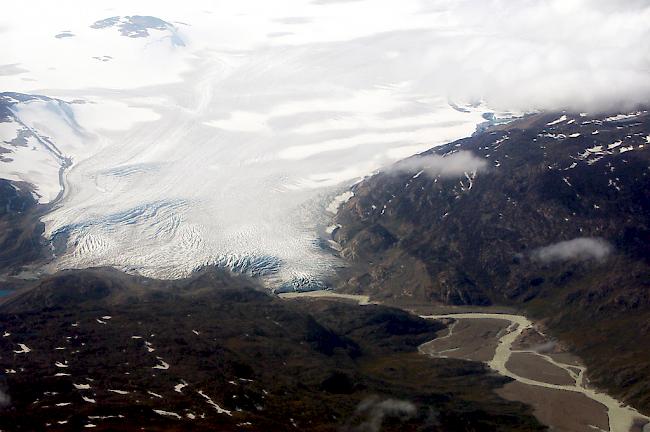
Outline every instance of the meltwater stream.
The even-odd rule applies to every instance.
[[[457,314],[427,315],[421,317],[427,319],[439,319],[450,318],[459,320],[466,319],[491,319],[506,320],[510,322],[507,332],[501,336],[493,358],[487,362],[488,366],[500,374],[511,378],[524,384],[558,390],[563,390],[581,393],[591,399],[600,403],[606,407],[609,419],[609,432],[630,432],[635,420],[645,420],[650,422],[650,418],[643,415],[631,407],[623,404],[605,393],[599,392],[592,388],[587,386],[584,380],[585,368],[560,362],[542,354],[532,351],[524,351],[539,356],[566,371],[576,382],[572,385],[558,385],[530,379],[515,374],[506,367],[512,353],[522,351],[513,351],[512,346],[515,341],[525,330],[533,327],[533,323],[524,316],[520,315],[487,313],[461,313]],[[580,370],[577,374],[574,369]]]
[[[493,357],[487,363],[490,368],[502,375],[511,378],[524,384],[557,390],[563,390],[580,393],[606,407],[609,420],[609,432],[629,432],[636,421],[646,421],[647,423],[644,429],[650,427],[650,418],[641,414],[633,408],[622,403],[605,393],[599,392],[587,385],[584,380],[585,368],[560,362],[542,354],[532,351],[519,351],[511,349],[513,344],[524,330],[533,328],[534,323],[523,315],[492,313],[457,313],[433,315],[422,315],[421,317],[427,319],[452,319],[456,320],[473,319],[487,319],[504,320],[510,323],[506,331],[501,335]],[[509,370],[506,366],[513,352],[524,352],[540,356],[554,365],[566,371],[576,382],[572,385],[558,385],[530,379],[518,375]],[[365,295],[340,294],[332,291],[315,291],[307,293],[291,293],[280,295],[284,299],[315,298],[337,298],[343,300],[354,301],[361,305],[375,304]],[[419,347],[421,353],[427,355],[426,343]],[[453,330],[452,325],[448,334],[442,337],[451,337]]]

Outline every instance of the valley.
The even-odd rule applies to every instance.
[[[465,392],[460,397],[464,400],[472,400],[479,404],[476,424],[500,424],[504,430],[525,430],[538,422],[559,431],[584,431],[599,430],[617,432],[644,431],[649,428],[648,419],[643,413],[620,401],[616,390],[612,393],[616,398],[603,391],[611,391],[603,382],[597,366],[603,354],[584,354],[581,342],[565,336],[572,333],[584,334],[585,328],[582,322],[559,322],[547,317],[543,304],[556,293],[545,284],[544,278],[552,278],[555,271],[553,261],[540,263],[544,275],[530,286],[548,291],[532,295],[529,289],[511,291],[510,298],[493,297],[498,290],[492,288],[482,291],[468,281],[446,286],[453,291],[423,295],[422,288],[427,276],[414,260],[415,255],[403,255],[403,251],[396,251],[409,243],[398,238],[418,226],[417,218],[406,228],[393,224],[391,218],[402,217],[401,211],[411,208],[399,202],[404,197],[393,192],[387,204],[395,204],[395,211],[387,205],[374,217],[371,210],[364,218],[378,220],[371,226],[367,219],[356,221],[350,211],[358,212],[368,196],[374,196],[376,192],[367,188],[379,179],[386,180],[389,187],[403,175],[408,178],[404,190],[415,187],[418,181],[431,182],[431,174],[422,174],[423,166],[406,161],[400,163],[408,167],[387,175],[381,173],[356,185],[351,192],[341,194],[345,199],[333,198],[337,208],[332,207],[329,212],[337,211],[334,228],[327,231],[332,251],[323,248],[322,253],[338,254],[346,263],[329,282],[338,287],[336,291],[314,291],[298,292],[293,288],[278,289],[280,304],[267,303],[268,287],[258,286],[259,281],[237,278],[220,273],[211,265],[189,278],[173,280],[150,279],[143,276],[131,276],[111,270],[74,270],[51,276],[40,274],[29,275],[30,264],[48,262],[46,245],[39,236],[43,227],[37,223],[43,207],[37,203],[33,194],[5,181],[2,196],[6,203],[2,221],[13,229],[20,228],[13,236],[20,238],[32,232],[31,243],[25,243],[19,254],[9,253],[3,267],[11,270],[2,287],[17,289],[16,293],[2,299],[0,309],[6,329],[5,351],[12,354],[4,357],[2,366],[8,379],[6,389],[13,397],[12,407],[19,410],[10,416],[8,421],[26,425],[45,424],[55,428],[57,423],[64,429],[71,425],[131,429],[141,422],[157,419],[167,426],[170,419],[177,420],[179,429],[189,421],[200,429],[218,423],[226,430],[251,423],[253,429],[281,430],[287,425],[286,420],[267,413],[243,416],[235,413],[240,405],[229,401],[243,396],[222,391],[225,384],[212,382],[205,375],[204,366],[194,364],[195,360],[205,356],[195,352],[194,342],[179,338],[166,339],[164,343],[166,355],[152,354],[161,350],[151,340],[170,324],[175,326],[186,317],[194,328],[187,330],[198,337],[206,331],[199,328],[201,322],[208,322],[213,330],[225,324],[229,332],[240,330],[249,317],[234,306],[238,301],[222,293],[222,289],[238,291],[235,298],[252,289],[259,293],[244,302],[244,310],[252,306],[257,311],[276,308],[283,302],[289,305],[291,320],[299,318],[294,313],[305,314],[308,321],[313,318],[327,331],[332,331],[342,337],[340,348],[348,351],[347,359],[339,358],[334,361],[314,358],[313,354],[301,353],[314,368],[323,367],[324,375],[331,374],[329,378],[313,371],[320,378],[312,377],[309,371],[305,379],[315,379],[312,388],[303,393],[295,403],[314,409],[313,405],[325,402],[311,393],[316,388],[334,386],[336,395],[326,409],[336,413],[318,425],[310,423],[320,411],[312,411],[302,420],[290,416],[290,425],[306,422],[316,430],[346,427],[353,430],[366,420],[352,416],[348,423],[340,421],[340,416],[349,416],[358,411],[353,402],[366,399],[374,401],[377,394],[383,395],[376,403],[380,404],[398,394],[410,401],[414,397],[429,407],[420,384],[406,388],[395,379],[395,362],[407,368],[399,372],[401,379],[408,380],[428,369],[442,379],[441,369],[446,380],[453,381],[480,363],[485,365],[478,377],[472,378],[471,385],[463,384],[456,391]],[[602,150],[603,146],[593,155],[587,154],[586,170],[609,156],[608,168],[618,169],[615,163],[632,164],[633,168],[625,167],[628,173],[643,175],[640,170],[645,156],[645,125],[647,114],[643,113],[622,120],[602,120],[584,119],[582,128],[592,124],[611,122],[617,128],[609,134],[617,137],[622,129],[632,142],[623,159],[617,159],[622,153],[618,144],[610,150]],[[220,356],[229,349],[237,359],[242,355],[242,349],[251,349],[284,370],[287,362],[279,360],[293,350],[287,346],[279,351],[274,349],[264,354],[268,343],[272,346],[295,343],[294,337],[286,333],[274,334],[270,340],[254,338],[249,348],[220,334],[211,340],[217,343],[216,348]],[[496,131],[506,130],[509,136],[521,125],[525,125],[528,138],[536,125],[542,123],[542,127],[565,128],[572,130],[575,126],[563,125],[569,117],[559,123],[551,120],[551,115],[537,115],[493,128],[474,137],[445,146],[436,151],[445,152],[452,148],[450,155],[474,145],[474,141],[492,140]],[[463,173],[468,183],[461,180],[459,189],[456,183],[441,177],[441,183],[433,182],[434,187],[451,188],[455,203],[444,203],[448,210],[443,220],[465,199],[477,196],[475,190],[481,187],[485,176],[496,175],[494,171],[484,172],[481,164],[475,173]],[[420,414],[413,417],[409,402],[396,418],[386,420],[398,430],[406,423],[415,430],[425,427],[455,424],[462,410],[459,406],[445,402],[443,414],[432,424]],[[574,272],[579,276],[586,270],[598,269],[607,259],[611,263],[623,262],[624,256],[609,257],[610,250],[600,242],[588,240],[583,243],[592,248],[602,247],[605,258],[578,261],[569,264],[569,272]],[[183,372],[174,376],[167,386],[177,389],[168,403],[158,403],[157,399],[167,399],[164,389],[157,386],[155,380],[158,372],[171,369]],[[524,271],[535,271],[542,253],[551,255],[555,253],[552,248],[538,247],[520,254],[517,260],[531,263]],[[76,345],[71,357],[67,355],[65,344],[44,347],[39,339],[51,332],[51,337],[67,339],[67,343],[72,343],[70,338],[81,338],[80,345]],[[96,354],[108,352],[110,343],[122,348],[123,358],[115,358],[116,363],[110,368],[100,367]],[[58,383],[72,378],[70,362],[75,359],[80,362],[80,370],[96,371],[92,376],[84,377],[84,382]],[[502,408],[494,408],[491,404],[503,404],[505,400],[522,406],[514,418],[503,424]],[[42,405],[41,399],[47,395],[54,407],[48,415],[37,415],[27,408],[27,403]],[[96,331],[113,325],[120,314],[125,314],[126,321],[117,334],[101,335]],[[471,389],[484,378],[490,390],[481,391],[481,397],[486,399],[487,406],[477,400]],[[130,351],[135,348],[145,350],[153,356],[148,368]],[[271,319],[270,325],[268,315],[255,331],[267,336],[269,325],[284,326],[281,321]],[[287,394],[297,383],[282,383],[282,392],[272,404],[287,403]],[[35,383],[42,393],[41,398],[31,392],[16,392],[16,388],[28,383]],[[643,256],[643,245],[632,243],[625,253],[640,260]],[[95,381],[112,384],[87,394],[83,392],[75,396],[71,389],[93,389]],[[311,340],[309,330],[305,340],[315,343],[317,352],[321,349],[321,339],[330,337],[318,330],[316,339]],[[579,185],[584,173],[576,170],[574,175],[563,182],[568,186]],[[145,332],[149,337],[142,336],[141,320],[159,322],[159,328],[147,327]],[[67,407],[76,405],[80,396],[80,402],[90,404],[79,414],[74,414]],[[217,418],[207,414],[199,404],[202,399],[216,411]],[[400,271],[387,274],[385,269],[375,269],[379,265],[399,265]],[[98,327],[90,332],[76,332],[81,322]],[[629,268],[628,279],[635,271],[644,272],[642,260]],[[644,398],[643,380],[625,388],[640,388],[637,394]],[[182,390],[189,386],[195,389],[195,394],[187,400]],[[153,376],[130,370],[132,365],[141,370],[154,369]],[[516,137],[498,142],[497,147],[518,142]],[[541,145],[546,157],[554,148],[547,142]],[[608,340],[616,340],[619,336],[612,327],[607,334]],[[113,372],[114,366],[121,370],[127,380],[118,379]],[[426,265],[431,265],[447,256],[438,250],[438,255]],[[429,327],[421,323],[410,322],[416,318],[436,323]],[[626,185],[619,175],[616,185],[620,193]],[[252,379],[233,376],[224,382],[235,382]],[[248,365],[260,374],[266,374],[265,367]],[[130,223],[131,214],[119,215],[118,220]],[[151,211],[157,217],[166,210],[162,206]],[[610,359],[608,365],[615,371],[622,367]],[[633,228],[638,232],[643,232],[643,219],[634,219],[642,221]],[[218,309],[219,321],[212,321],[209,315]],[[577,169],[577,163],[567,165],[562,171]],[[448,276],[437,276],[436,283],[443,284]],[[455,268],[467,272],[472,271],[472,265]],[[644,293],[631,285],[631,295]],[[376,327],[377,319],[381,322],[388,317],[389,322],[380,325],[380,330]],[[237,265],[231,269],[245,273],[245,267]],[[480,195],[481,199],[490,199],[490,190]],[[402,282],[395,291],[395,277],[400,277]],[[604,210],[600,204],[596,204],[589,211]],[[550,138],[564,145],[567,138]],[[509,290],[518,276],[505,283]],[[606,325],[611,316],[600,320],[599,325]],[[419,253],[427,256],[426,246],[422,245]],[[639,305],[630,309],[643,313],[643,307]],[[224,420],[223,416],[235,416],[237,421]],[[67,334],[64,328],[74,328],[74,335]],[[269,388],[264,388],[262,393],[267,401]],[[205,388],[214,388],[218,393],[206,393]],[[562,313],[568,314],[576,310],[566,307]],[[498,376],[502,381],[491,382],[491,376]],[[601,124],[598,135],[607,135]],[[279,383],[269,381],[265,386],[274,387]],[[560,130],[559,134],[569,136],[569,130]],[[557,291],[564,295],[579,295],[571,292]],[[182,353],[189,353],[189,364],[185,360]],[[238,318],[223,318],[234,312]],[[632,346],[620,352],[635,352]],[[20,362],[23,357],[31,358],[29,363]],[[137,346],[124,345],[131,339]],[[389,313],[384,311],[384,307],[395,308]],[[199,321],[193,321],[193,314],[201,317]],[[256,325],[257,317],[246,325]],[[389,280],[380,279],[386,274],[391,275]],[[509,152],[505,160],[517,155]],[[583,231],[591,222],[583,222]],[[324,348],[329,356],[333,355],[329,348]],[[284,411],[273,405],[278,414]],[[525,152],[518,157],[530,158]],[[422,199],[423,194],[409,199]],[[379,346],[373,347],[370,341],[375,341]],[[385,364],[388,371],[378,368]],[[535,416],[534,422],[525,416]],[[429,157],[421,154],[415,159]],[[354,395],[348,399],[341,394]],[[169,322],[159,321],[166,316]],[[416,212],[408,217],[419,217]],[[583,195],[586,191],[582,189],[578,194]],[[633,372],[641,377],[643,372]],[[49,411],[52,405],[44,405]],[[645,206],[642,200],[637,205]],[[430,220],[426,215],[422,221]],[[341,322],[342,314],[347,317]],[[148,395],[145,401],[141,395]],[[107,411],[106,407],[116,408]]]
[[[290,0],[267,2],[260,0],[171,2],[156,0],[23,0],[3,3],[0,23],[0,431],[449,432],[650,432],[650,55],[650,5],[649,1],[541,0]]]
[[[650,411],[650,364],[646,351],[650,338],[650,268],[648,264],[649,206],[650,115],[646,109],[623,115],[591,115],[584,113],[545,113],[532,115],[412,157],[365,180],[353,188],[354,196],[338,211],[332,237],[346,262],[334,284],[341,292],[369,295],[372,300],[400,304],[452,304],[458,312],[497,307],[501,312],[522,314],[538,324],[584,362],[590,383],[648,415]],[[442,168],[475,158],[474,168],[463,167],[452,173]]]
[[[629,432],[650,429],[650,418],[623,404],[603,392],[593,388],[585,377],[585,368],[578,359],[565,352],[549,352],[552,342],[536,330],[536,326],[524,316],[502,313],[475,312],[471,313],[452,313],[420,316],[426,319],[447,321],[447,333],[419,346],[418,351],[427,356],[438,358],[453,358],[483,362],[500,375],[515,380],[496,392],[509,399],[525,402],[532,405],[539,420],[557,431],[588,431],[597,430],[616,432]],[[280,295],[286,299],[300,299],[323,298],[356,302],[360,307],[370,304],[367,296],[342,294],[326,291]],[[538,337],[534,345],[529,344],[524,336],[525,332],[535,332]]]
[[[293,301],[277,299],[252,280],[210,269],[183,281],[162,281],[130,276],[108,268],[65,272],[47,277],[13,296],[0,299],[0,364],[1,428],[9,430],[76,430],[81,429],[133,431],[145,427],[149,430],[289,431],[293,430],[361,432],[377,426],[383,431],[544,431],[527,406],[501,397],[495,391],[508,382],[480,363],[454,359],[433,359],[418,353],[418,347],[432,339],[445,327],[440,322],[421,318],[398,309],[370,304],[363,306],[330,298],[309,297]]]
[[[199,429],[218,423],[226,430],[251,423],[253,429],[283,430],[287,420],[267,413],[243,416],[236,413],[238,405],[228,401],[243,395],[223,393],[224,384],[212,382],[205,375],[204,366],[195,364],[196,359],[206,356],[195,352],[194,342],[180,338],[165,339],[165,356],[151,339],[187,318],[193,328],[187,330],[197,337],[205,333],[199,324],[207,322],[213,330],[223,325],[239,332],[249,316],[236,306],[239,296],[251,289],[259,293],[246,298],[244,309],[252,307],[258,312],[288,304],[292,321],[302,314],[314,319],[325,329],[347,339],[335,343],[348,352],[348,359],[339,358],[333,362],[305,353],[305,361],[332,377],[315,378],[310,371],[305,379],[315,379],[313,388],[302,394],[296,404],[310,406],[325,402],[311,393],[315,388],[334,385],[336,395],[327,409],[336,414],[317,425],[311,423],[319,411],[312,411],[302,420],[290,416],[291,425],[307,421],[314,430],[347,427],[352,430],[365,421],[361,417],[341,423],[340,416],[350,416],[355,410],[353,401],[373,400],[379,393],[386,401],[397,394],[409,401],[414,397],[428,407],[419,384],[405,388],[395,378],[395,362],[406,368],[399,373],[400,379],[409,380],[426,370],[442,378],[453,381],[478,364],[485,364],[483,372],[458,388],[464,400],[477,400],[471,389],[479,381],[496,375],[503,381],[493,382],[480,394],[488,402],[478,402],[476,424],[502,424],[503,430],[525,430],[533,424],[526,416],[535,416],[535,421],[559,431],[586,431],[599,430],[615,432],[644,431],[650,427],[644,414],[604,392],[597,364],[603,354],[584,356],[580,343],[565,336],[572,333],[584,334],[584,324],[549,320],[543,305],[554,293],[538,294],[523,302],[516,301],[523,293],[514,290],[512,298],[505,300],[493,296],[494,289],[482,291],[473,286],[456,282],[446,297],[422,296],[425,273],[399,253],[393,256],[395,249],[407,244],[397,236],[413,228],[396,227],[383,221],[400,216],[403,197],[394,192],[388,202],[397,206],[395,211],[386,205],[378,216],[379,221],[369,230],[367,220],[353,221],[349,210],[359,211],[359,204],[368,197],[368,185],[384,177],[389,186],[401,175],[401,169],[387,177],[381,173],[360,183],[343,199],[334,198],[338,209],[333,229],[327,231],[333,252],[346,260],[331,283],[338,286],[338,290],[297,292],[292,289],[277,290],[281,301],[279,305],[267,298],[268,287],[258,286],[258,281],[224,275],[210,266],[189,278],[162,280],[124,274],[111,270],[75,270],[49,276],[14,272],[30,263],[47,262],[46,249],[39,232],[23,248],[23,254],[7,254],[16,261],[8,261],[2,265],[13,272],[2,285],[17,292],[2,299],[0,309],[6,329],[5,352],[14,354],[2,358],[8,392],[12,395],[15,412],[8,421],[29,425],[39,424],[59,425],[64,429],[70,425],[130,429],[143,421],[178,421],[179,428],[189,422]],[[2,196],[6,203],[2,220],[12,228],[20,227],[26,233],[43,228],[35,223],[42,209],[28,189],[23,191],[6,181]],[[284,370],[288,365],[279,359],[293,351],[284,343],[293,344],[295,338],[286,333],[274,334],[270,340],[255,338],[248,349],[221,333],[212,339],[220,356],[228,349],[238,359],[244,350],[251,349]],[[615,120],[616,130],[624,130],[635,143],[619,164],[638,164],[645,155],[645,128],[646,114],[637,114],[634,122]],[[491,140],[495,132],[503,129],[511,131],[523,124],[528,132],[535,129],[530,124],[543,122],[543,127],[574,128],[549,120],[550,114],[540,120],[535,116],[489,130],[472,138],[443,147],[439,151],[474,145],[472,140]],[[485,176],[495,175],[494,171],[464,174],[469,183],[450,183],[456,201],[448,207],[447,213],[468,197],[474,197]],[[404,404],[406,411],[386,421],[400,431],[405,421],[416,430],[433,425],[419,414],[412,418],[410,405]],[[169,369],[180,370],[166,386],[178,388],[168,402],[158,403],[157,399],[167,399],[164,388],[157,387],[155,377]],[[96,355],[107,351],[112,343],[121,348],[123,354],[111,368],[100,367]],[[503,423],[502,408],[494,408],[489,404],[509,401],[524,407],[515,417],[519,420]],[[52,338],[82,338],[68,357],[66,344],[43,347],[40,338],[49,333]],[[396,292],[392,279],[384,281],[385,270],[374,270],[378,263],[384,266],[393,258],[401,270],[390,277],[400,276],[403,283]],[[460,407],[445,402],[444,414],[432,424],[442,425],[456,424]],[[39,405],[43,396],[51,397],[54,408],[48,415],[37,415],[26,407],[28,402]],[[596,269],[607,259],[615,263],[623,256],[592,261],[578,261],[569,267],[580,276],[582,269]],[[96,371],[81,382],[57,383],[75,376],[69,372],[74,359],[80,362],[80,370]],[[407,191],[420,181],[431,182],[430,174],[421,175],[422,168],[413,175],[407,159]],[[599,151],[590,167],[606,157],[611,157],[609,168],[619,152],[617,144],[612,151]],[[121,313],[126,320],[117,333],[101,336],[97,331],[118,323]],[[267,316],[256,331],[268,336],[268,326],[286,325]],[[527,270],[535,269],[539,247],[518,257],[531,263]],[[21,385],[36,382],[42,397],[30,392],[15,392]],[[133,351],[142,348],[153,356],[147,368]],[[297,384],[286,382],[275,404],[287,402],[287,392]],[[71,389],[94,389],[94,382],[112,383],[87,394],[83,392],[75,396]],[[81,402],[89,405],[79,414],[73,414],[67,407],[76,405],[80,396]],[[577,171],[565,184],[578,185],[583,173]],[[200,404],[201,399],[214,409],[218,417],[207,414]],[[84,322],[98,328],[78,333],[77,327]],[[233,375],[224,382],[246,382],[250,378]],[[142,320],[159,322],[158,327],[140,328]],[[417,318],[436,323],[429,327],[409,321]],[[318,352],[322,338],[330,338],[319,330],[315,340]],[[196,392],[188,399],[184,396],[183,389],[189,386]],[[553,263],[543,262],[541,269],[553,273]],[[248,365],[260,374],[264,375],[266,366]],[[267,344],[286,347],[262,354],[267,348]],[[234,299],[222,293],[222,289],[238,291]],[[117,366],[127,380],[117,378],[112,370]],[[643,257],[642,250],[630,249],[631,256]],[[608,341],[618,337],[613,328],[608,330]],[[635,384],[643,398],[643,380]],[[215,322],[209,317],[216,309],[219,319]],[[443,178],[440,185],[434,180],[434,187],[447,187]],[[587,125],[606,121],[585,119]],[[546,153],[554,149],[547,144],[541,144]],[[626,184],[618,178],[618,193]],[[376,319],[389,321],[377,328]],[[65,328],[74,328],[74,335],[67,334]],[[269,387],[261,393],[267,401]],[[639,232],[644,229],[642,223],[634,227]],[[587,243],[589,247],[600,247],[600,243]],[[153,368],[153,376],[141,373]],[[214,388],[217,394],[206,392],[205,388]],[[235,423],[223,417],[237,416]],[[462,268],[465,273],[472,270],[472,265]],[[533,286],[545,288],[544,280]],[[634,352],[635,347],[624,348],[624,352]],[[190,363],[185,361],[182,353],[188,353]],[[644,268],[640,262],[630,270]],[[601,205],[594,205],[592,210],[603,210]],[[489,191],[481,195],[482,200],[490,196]],[[265,386],[272,387],[278,385],[269,381]],[[129,221],[130,215],[121,215],[122,219]],[[257,317],[246,325],[256,325]],[[601,319],[599,325],[607,325],[607,320]],[[385,364],[388,371],[376,369]],[[131,365],[142,371],[131,372]],[[224,318],[233,312],[238,317]],[[611,359],[608,364],[620,368]],[[130,339],[136,346],[125,345]],[[565,315],[575,309],[565,308]],[[498,142],[500,147],[510,140]],[[437,260],[447,257],[439,253]],[[273,405],[278,414],[284,412]],[[446,281],[438,276],[437,283]],[[194,322],[193,315],[202,318]],[[31,362],[21,362],[27,356]],[[393,308],[389,314],[384,307]]]

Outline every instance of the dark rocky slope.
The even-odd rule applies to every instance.
[[[537,319],[544,319],[549,328],[587,362],[592,379],[650,414],[650,252],[650,113],[641,112],[625,116],[591,116],[575,114],[539,114],[503,125],[411,158],[355,186],[355,196],[340,209],[336,221],[342,226],[334,235],[350,265],[341,271],[339,284],[347,291],[368,293],[376,298],[479,305],[499,304],[520,307]],[[467,169],[458,168],[458,152],[465,152]],[[557,243],[583,238],[573,243]]]
[[[263,291],[249,280],[207,270],[189,280],[168,282],[128,276],[113,270],[98,269],[66,272],[46,278],[0,305],[0,371],[1,430],[80,430],[93,424],[95,430],[145,430],[294,431],[367,431],[382,423],[384,431],[484,431],[526,431],[542,429],[525,405],[503,401],[493,391],[507,380],[490,374],[481,363],[429,358],[415,352],[418,345],[433,338],[443,326],[392,308],[313,301],[305,303],[280,300]]]
[[[4,271],[16,270],[21,266],[36,261],[45,257],[42,235],[44,227],[38,218],[39,207],[31,192],[31,185],[21,182],[12,182],[0,178],[0,277]]]

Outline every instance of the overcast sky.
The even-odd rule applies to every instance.
[[[23,72],[19,78],[0,81],[25,89],[69,87],[64,78],[71,80],[75,70],[87,72],[80,82],[90,85],[115,87],[115,71],[104,75],[95,70],[97,64],[86,65],[101,42],[98,38],[75,42],[75,50],[66,50],[64,44],[52,38],[54,32],[69,30],[83,33],[94,20],[114,15],[144,14],[157,16],[171,22],[180,21],[189,25],[179,25],[179,29],[189,42],[188,52],[207,48],[226,51],[265,51],[270,47],[311,46],[319,50],[336,49],[337,45],[346,44],[345,52],[332,59],[331,68],[358,68],[369,65],[381,76],[410,82],[419,91],[446,95],[457,101],[484,100],[497,109],[556,109],[566,107],[584,110],[630,108],[650,100],[650,2],[642,0],[419,0],[359,0],[205,1],[136,1],[113,0],[109,2],[72,0],[61,2],[23,0],[3,4],[0,29],[4,42],[0,48],[0,70],[30,70],[35,76]],[[129,65],[130,73],[136,77],[132,84],[141,84],[137,70],[143,70],[142,76],[156,82],[178,72],[175,63],[167,60],[166,72],[156,63],[157,77],[146,68]]]

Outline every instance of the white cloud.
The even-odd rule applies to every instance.
[[[8,393],[7,394],[4,390],[0,389],[0,408],[4,408],[10,405],[11,403],[11,399]]]
[[[647,41],[650,36],[650,3],[643,1],[542,0],[527,0],[512,2],[496,0],[440,0],[426,3],[428,10],[435,11],[448,24],[437,40],[423,50],[424,62],[440,66],[431,70],[430,80],[439,88],[449,89],[449,96],[456,99],[482,98],[493,106],[514,108],[522,110],[571,108],[582,110],[608,110],[650,102],[650,59],[647,48]]]
[[[484,158],[479,158],[469,151],[458,151],[443,156],[433,154],[431,155],[417,156],[401,161],[390,167],[385,171],[390,172],[397,172],[416,173],[420,171],[425,174],[434,177],[438,176],[445,177],[454,177],[459,176],[466,172],[477,172],[487,168],[487,163]]]
[[[613,251],[613,247],[603,239],[599,238],[580,237],[570,240],[556,243],[534,250],[531,255],[533,259],[543,262],[565,261],[572,260],[579,260],[581,261],[593,259],[598,260],[605,260]]]
[[[404,420],[412,417],[416,414],[417,410],[415,405],[409,401],[389,398],[382,400],[375,396],[367,398],[360,403],[356,409],[356,413],[361,416],[365,416],[365,420],[353,430],[360,432],[379,432],[385,419],[388,418],[396,418]]]
[[[285,62],[288,69],[304,67],[294,63],[295,48],[308,46],[321,61],[317,68],[304,68],[302,79],[318,83],[321,71],[336,71],[345,67],[351,79],[365,79],[369,84],[379,80],[388,83],[410,81],[423,94],[443,94],[457,100],[486,100],[492,107],[522,110],[572,108],[590,111],[650,102],[650,58],[647,54],[647,41],[650,36],[650,3],[643,0],[606,1],[602,0],[523,0],[510,2],[498,0],[404,0],[397,5],[391,0],[328,1],[295,0],[272,4],[261,0],[244,0],[237,3],[200,1],[182,4],[172,1],[140,1],[136,6],[125,0],[110,1],[111,11],[99,2],[91,7],[84,2],[69,2],[65,5],[39,0],[6,4],[0,23],[10,42],[1,49],[6,62],[21,63],[38,79],[33,85],[19,77],[9,81],[11,88],[70,88],[77,83],[89,86],[131,86],[152,82],[168,82],[187,69],[185,52],[193,51],[202,57],[208,51],[246,55],[258,50],[269,53],[276,61]],[[138,41],[121,39],[111,32],[94,31],[87,26],[98,19],[118,14],[151,14],[172,22],[181,21],[190,24],[178,26],[188,44],[187,50],[174,50],[164,44],[148,42],[146,54],[130,48]],[[78,36],[65,41],[53,38],[62,29],[71,30]],[[104,64],[91,57],[108,54],[116,58]],[[224,58],[226,68],[234,60]],[[282,34],[280,38],[268,36]]]

